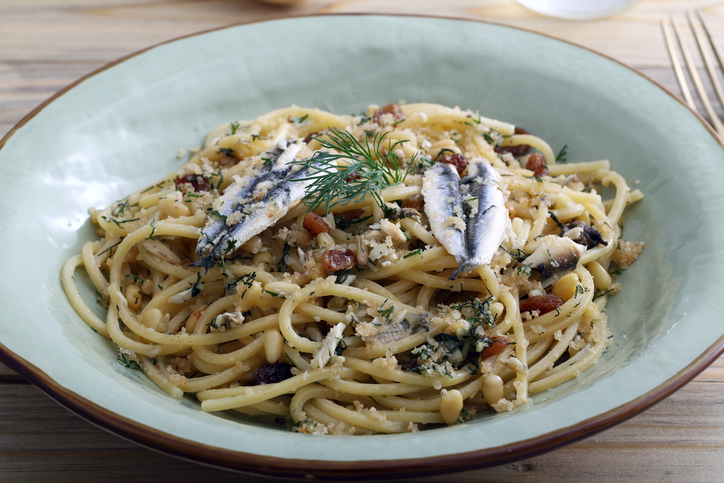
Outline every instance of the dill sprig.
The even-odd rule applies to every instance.
[[[329,140],[314,137],[327,151],[317,151],[312,157],[294,162],[310,169],[310,175],[297,181],[312,181],[306,188],[303,200],[311,212],[323,206],[327,214],[332,206],[341,203],[362,202],[369,193],[381,208],[386,206],[381,194],[383,189],[403,182],[411,172],[416,162],[414,155],[406,168],[394,150],[407,140],[384,143],[388,133],[376,133],[372,136],[366,135],[363,142],[358,141],[352,134],[344,130],[329,129],[328,134]],[[386,154],[381,153],[386,146]]]

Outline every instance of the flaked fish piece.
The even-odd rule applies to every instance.
[[[426,314],[419,314],[409,313],[402,320],[389,325],[373,336],[366,338],[366,342],[371,342],[377,344],[390,344],[412,335],[422,330],[429,331],[429,322]]]
[[[345,323],[339,323],[331,328],[321,345],[315,352],[312,358],[311,365],[313,369],[326,367],[325,366],[335,354],[337,347],[343,336],[343,332],[346,327]]]
[[[522,261],[523,265],[530,265],[531,271],[540,274],[542,286],[546,288],[552,285],[559,279],[565,275],[575,270],[583,254],[586,250],[586,247],[575,242],[567,237],[550,236],[539,245],[532,254]]]
[[[226,227],[226,221],[230,215],[241,210],[241,203],[255,192],[258,184],[279,175],[279,173],[270,173],[283,167],[294,158],[301,148],[301,143],[295,143],[288,146],[282,143],[259,155],[264,161],[254,173],[229,186],[222,197],[220,206],[207,221],[197,244],[197,250],[200,255],[208,254],[212,247],[218,245],[219,239]]]
[[[455,167],[449,164],[437,163],[425,172],[421,191],[425,201],[424,211],[427,216],[432,232],[436,238],[450,254],[454,256],[458,264],[462,265],[467,261],[466,222],[460,190],[461,180]]]
[[[307,176],[308,169],[291,164],[303,144],[294,143],[287,146],[279,146],[261,155],[268,160],[260,170],[253,175],[245,177],[229,186],[222,197],[221,207],[210,215],[197,244],[197,251],[201,259],[191,265],[208,269],[227,254],[232,252],[238,247],[276,222],[301,201],[308,182],[295,180]]]
[[[474,162],[468,164],[467,173],[460,182],[460,190],[465,218],[466,259],[450,278],[455,279],[459,274],[489,263],[505,237],[506,226],[509,221],[503,193],[498,186],[500,175],[488,162]]]

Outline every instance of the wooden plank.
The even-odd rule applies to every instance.
[[[6,134],[12,127],[37,106],[66,86],[102,65],[98,63],[39,63],[0,61],[0,138]]]
[[[671,0],[664,6],[656,0],[641,0],[628,10],[612,18],[582,22],[552,19],[535,13],[510,0],[460,0],[444,2],[430,0],[418,1],[306,0],[285,8],[273,7],[253,0],[221,1],[122,0],[106,3],[89,0],[71,0],[63,2],[48,2],[40,0],[25,0],[0,2],[0,61],[33,62],[83,61],[106,62],[166,40],[204,30],[232,24],[282,16],[317,13],[377,12],[434,15],[496,21],[522,28],[545,33],[586,46],[627,62],[641,66],[660,66],[669,63],[661,38],[659,22],[665,14],[675,14],[682,18],[685,11],[692,8],[692,2],[685,0]],[[724,4],[706,6],[704,10],[716,34],[724,37]]]
[[[669,398],[633,419],[611,429],[559,450],[512,464],[440,477],[418,478],[409,481],[435,481],[458,482],[478,481],[484,475],[486,481],[498,482],[519,481],[523,476],[538,481],[629,481],[634,478],[638,481],[718,481],[724,466],[724,408],[721,380],[714,382],[693,382]],[[22,481],[25,476],[94,481],[138,480],[185,481],[198,477],[209,477],[219,482],[239,478],[234,474],[185,462],[138,446],[99,429],[68,412],[31,385],[0,385],[0,473],[9,481]],[[245,481],[272,481],[268,478],[245,477]],[[674,464],[682,455],[686,454],[686,464]]]
[[[678,93],[659,29],[659,19],[672,13],[683,19],[683,12],[701,4],[716,36],[724,40],[724,3],[694,2],[687,0],[641,0],[624,14],[607,20],[584,22],[555,21],[527,10],[511,0],[390,0],[306,0],[290,8],[271,7],[252,0],[189,0],[117,0],[108,3],[95,0],[70,0],[63,2],[0,0],[0,137],[24,115],[67,84],[110,61],[156,43],[198,31],[243,21],[316,12],[362,12],[417,13],[491,20],[544,33],[575,42],[639,67],[643,72]],[[724,451],[724,358],[720,358],[692,382],[669,398],[626,423],[559,450],[522,461],[485,470],[410,480],[455,482],[532,480],[537,481],[720,481],[724,464],[721,457]],[[0,363],[0,481],[133,481],[137,480],[184,481],[207,477],[216,481],[239,480],[239,475],[186,462],[140,447],[101,430],[65,410],[9,368]],[[269,478],[243,476],[245,481],[275,481]],[[694,46],[687,31],[689,46]]]

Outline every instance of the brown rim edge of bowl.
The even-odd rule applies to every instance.
[[[15,354],[0,342],[0,360],[25,377],[50,397],[82,418],[103,429],[133,442],[175,457],[219,468],[271,476],[329,479],[343,476],[347,479],[365,479],[385,477],[428,476],[442,473],[459,472],[498,465],[538,455],[577,441],[620,423],[642,412],[665,398],[683,386],[701,372],[724,352],[724,335],[675,375],[649,392],[616,408],[573,425],[540,436],[498,447],[462,453],[415,459],[360,461],[337,461],[279,458],[223,449],[169,435],[116,414],[61,386],[36,366]],[[0,150],[14,134],[56,99],[88,79],[119,64],[162,45],[220,30],[271,21],[316,17],[380,16],[385,17],[411,17],[460,21],[494,25],[530,33],[571,45],[612,61],[640,76],[659,88],[691,112],[723,149],[724,143],[705,119],[665,87],[641,72],[609,56],[580,45],[546,34],[487,20],[413,14],[347,13],[313,14],[265,18],[213,28],[181,36],[158,43],[110,62],[81,77],[56,93],[23,117],[0,141]]]
[[[724,352],[724,335],[690,364],[653,390],[616,408],[573,425],[536,437],[493,448],[433,457],[398,460],[379,460],[337,461],[281,458],[258,455],[219,448],[169,435],[112,412],[59,385],[42,370],[10,351],[0,342],[0,361],[21,374],[55,401],[90,423],[130,441],[175,457],[223,469],[269,476],[328,479],[343,477],[347,479],[370,479],[382,477],[395,477],[430,476],[443,473],[460,472],[499,465],[541,454],[590,436],[639,414],[678,390],[706,368]]]

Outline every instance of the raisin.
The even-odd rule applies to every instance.
[[[562,298],[553,294],[547,294],[543,295],[538,295],[520,300],[520,313],[538,311],[540,315],[550,312],[561,306],[564,302]]]
[[[408,372],[421,372],[419,365],[419,360],[416,356],[405,361],[399,363],[402,370]]]
[[[495,147],[494,151],[499,154],[509,153],[516,157],[521,156],[527,152],[531,146],[526,144],[519,144],[521,145],[499,146]],[[515,127],[514,134],[519,135],[526,135],[530,133],[523,128]]]
[[[343,218],[349,221],[353,221],[363,217],[365,213],[364,209],[354,209],[348,210],[343,212],[335,213],[335,218]]]
[[[444,154],[441,160],[442,163],[453,165],[456,169],[459,175],[462,176],[466,168],[468,163],[466,157],[461,154]]]
[[[175,185],[178,190],[181,185],[189,184],[193,187],[196,192],[209,191],[211,188],[211,184],[207,179],[202,176],[194,174],[190,174],[182,178],[177,176],[175,180]]]
[[[404,199],[401,205],[402,208],[408,208],[413,209],[419,212],[422,212],[425,204],[423,195],[419,194],[413,194]]]
[[[353,267],[356,262],[356,258],[354,252],[347,248],[333,248],[326,251],[323,255],[323,266],[327,272],[336,272],[342,270],[347,270]]]
[[[539,153],[533,153],[528,159],[526,165],[526,169],[533,171],[535,177],[542,177],[548,175],[548,169],[545,163],[544,157]]]
[[[303,227],[309,232],[311,236],[315,237],[321,233],[328,233],[330,229],[324,218],[317,214],[312,212],[307,212],[304,216]]]
[[[254,384],[259,385],[272,384],[281,382],[292,377],[292,371],[291,373],[292,366],[287,363],[282,362],[278,363],[261,365],[253,374]]]
[[[494,147],[494,151],[499,154],[509,153],[516,157],[524,154],[530,149],[530,145],[524,144],[518,145],[500,146]]]
[[[374,119],[377,124],[382,125],[382,117],[387,114],[392,114],[395,120],[401,120],[405,118],[405,114],[401,107],[397,104],[392,103],[381,107],[373,114]]]
[[[345,180],[345,182],[349,182],[353,180],[357,180],[361,178],[361,176],[355,171],[354,170]]]
[[[493,356],[497,355],[501,353],[505,350],[509,343],[508,339],[504,337],[492,337],[488,339],[491,344],[482,351],[480,356],[482,360],[487,358]]]
[[[315,137],[319,135],[319,132],[314,132],[312,133],[311,133],[306,136],[303,141],[305,144],[309,144]]]

